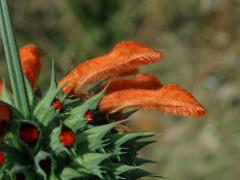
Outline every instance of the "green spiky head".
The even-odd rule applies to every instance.
[[[105,89],[98,93],[92,93],[94,95],[87,99],[69,99],[66,95],[62,94],[61,88],[56,87],[54,72],[53,70],[50,88],[42,98],[38,97],[32,90],[29,84],[27,83],[28,98],[32,114],[28,117],[24,117],[19,111],[14,108],[10,93],[3,86],[2,101],[10,108],[11,114],[11,121],[8,132],[5,136],[4,141],[4,145],[0,145],[0,150],[4,153],[5,159],[3,164],[0,168],[0,179],[19,179],[23,178],[27,180],[38,179],[48,180],[59,179],[63,180],[78,179],[132,179],[130,180],[145,176],[153,176],[153,174],[140,169],[139,166],[150,161],[137,157],[139,150],[155,141],[143,140],[146,138],[154,136],[156,133],[127,133],[118,130],[119,125],[125,123],[127,119],[133,112],[124,113],[124,119],[118,120],[119,114],[117,113],[111,116],[111,120],[104,114],[99,113],[97,107],[99,102],[104,94]],[[87,121],[85,116],[87,112],[92,112],[92,119]],[[53,102],[57,99],[60,104],[53,106]],[[96,87],[91,90],[93,92]]]

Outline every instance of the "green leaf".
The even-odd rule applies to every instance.
[[[110,136],[110,139],[113,145],[118,147],[122,145],[127,142],[131,141],[135,140],[134,141],[144,138],[151,137],[157,134],[153,132],[149,132],[147,133],[137,133],[121,134],[117,134]]]
[[[54,110],[51,106],[51,105],[53,101],[61,92],[63,87],[57,88],[56,83],[56,81],[54,69],[54,62],[52,62],[52,74],[50,86],[48,90],[48,91],[44,97],[38,104],[34,110],[34,112],[33,113],[36,118],[38,118],[39,122],[44,123],[46,126],[49,122],[49,119],[51,118],[47,118],[48,120],[45,119],[46,117],[45,113],[46,114],[53,114],[52,110]]]
[[[88,153],[84,154],[78,157],[73,161],[76,162],[80,165],[84,167],[89,170],[93,170],[99,166],[101,162],[102,163],[105,160],[114,155],[110,153]]]
[[[49,89],[49,90],[46,95],[39,103],[34,110],[34,115],[40,123],[41,123],[46,126],[48,125],[51,120],[53,120],[53,119],[59,112],[54,110],[52,106],[51,105],[53,101],[57,96],[57,95],[61,93],[62,88],[58,88],[54,90]]]
[[[87,153],[75,158],[75,159],[71,165],[73,167],[84,174],[85,173],[89,175],[91,175],[89,174],[97,176],[101,179],[104,179],[103,173],[107,173],[106,172],[101,170],[102,168],[100,164],[105,160],[106,160],[112,156],[114,155],[111,153]]]
[[[9,104],[6,102],[0,100],[0,102],[4,104],[10,109],[11,113],[11,120],[14,121],[18,120],[19,119],[23,119],[24,118],[21,112],[18,111],[13,105]]]
[[[6,0],[1,0],[0,3],[0,20],[1,30],[3,41],[6,57],[8,69],[10,75],[10,79],[14,97],[15,104],[18,110],[23,113],[24,116],[27,117],[30,115],[30,107],[28,103],[28,99],[26,90],[26,86],[22,69],[18,55],[18,51],[12,25],[11,17],[10,17],[8,5]]]
[[[41,168],[39,164],[41,161],[46,159],[50,157],[50,154],[44,151],[39,151],[35,157],[34,160],[36,168],[36,172],[42,176],[44,180],[48,179],[47,178],[47,176],[43,169]]]
[[[58,179],[57,175],[55,174],[54,174],[53,170],[48,179],[49,180],[54,180]]]
[[[136,152],[147,146],[156,142],[157,141],[154,140],[150,141],[139,141],[134,143],[134,147],[131,149],[134,150]]]
[[[151,160],[139,158],[135,158],[134,163],[136,166],[140,166],[147,163],[156,163],[156,162]]]
[[[5,80],[3,80],[2,90],[1,95],[1,100],[11,105],[15,104],[13,102],[12,95],[8,90],[6,87]]]
[[[64,102],[64,108],[66,111],[70,111],[70,110],[79,106],[82,104],[83,104],[83,100],[79,99],[66,99],[62,102]]]
[[[4,142],[9,145],[11,145],[17,148],[19,147],[19,144],[18,139],[15,134],[10,131],[9,131],[5,134],[4,138]]]
[[[34,105],[35,96],[32,88],[28,80],[24,74],[25,83],[26,87],[26,91],[27,95],[28,99],[27,97],[30,107],[31,107],[30,111],[33,107]]]
[[[54,62],[52,59],[52,70],[51,77],[51,81],[49,89],[49,91],[53,91],[57,89],[57,86],[56,83],[57,85],[56,81],[55,70],[54,66],[55,68]]]
[[[24,163],[24,160],[22,155],[20,151],[14,147],[13,146],[0,144],[0,151],[2,151],[7,154],[7,161],[14,163],[18,162],[19,163]]]
[[[11,180],[14,178],[11,176],[11,172],[10,171],[6,169],[1,169],[0,167],[0,179],[7,180]]]
[[[23,166],[18,164],[14,164],[13,168],[11,170],[11,176],[13,177],[18,173],[24,174],[26,180],[30,180],[35,179],[37,178],[36,174],[32,166],[28,165],[27,166]]]
[[[105,135],[114,127],[119,124],[127,121],[123,120],[125,121],[121,121],[113,123],[112,123],[105,125],[94,127],[84,131],[82,133],[78,134],[76,140],[77,138],[77,145],[79,146],[79,150],[82,151],[88,151],[86,150],[94,151],[97,149],[101,148],[103,145],[103,144],[102,140]]]
[[[140,169],[135,169],[126,174],[126,178],[127,177],[130,179],[137,179],[143,177],[154,177],[159,178],[163,178],[165,177],[156,175],[153,173]]]
[[[64,168],[60,176],[62,180],[71,180],[75,178],[85,177],[87,175],[76,170],[69,167],[65,167],[67,168]]]
[[[98,104],[100,101],[102,97],[105,92],[106,89],[105,89],[101,91],[101,92],[85,101],[83,104],[75,108],[74,108],[69,112],[70,116],[64,120],[64,125],[65,125],[70,128],[73,132],[75,132],[80,129],[84,127],[85,127],[86,124],[84,120],[84,114],[89,110],[94,110],[97,108]]]
[[[64,153],[70,154],[69,152],[60,141],[60,138],[59,138],[62,128],[60,127],[62,126],[58,127],[54,129],[53,130],[50,136],[50,146],[53,151],[57,156],[60,155],[60,154],[66,152]]]
[[[42,107],[40,112],[41,112],[43,113],[38,113],[37,120],[38,118],[39,122],[45,126],[48,126],[51,121],[60,113],[51,107],[48,108]]]
[[[111,163],[107,164],[106,162],[106,166],[110,172],[111,172],[116,176],[121,175],[121,174],[126,172],[129,171],[136,169],[138,168],[135,166],[131,166],[123,164],[115,163]]]

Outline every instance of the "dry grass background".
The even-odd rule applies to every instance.
[[[199,119],[189,118],[170,117],[161,114],[142,111],[132,117],[132,126],[143,131],[156,131],[160,133],[158,138],[159,142],[143,151],[142,155],[158,161],[158,164],[149,165],[145,167],[158,173],[172,180],[238,180],[240,176],[240,75],[240,0],[188,0],[184,1],[172,0],[123,0],[119,1],[107,0],[61,0],[55,1],[43,0],[39,1],[31,0],[24,1],[11,1],[14,22],[19,46],[29,42],[34,42],[42,49],[43,55],[42,59],[44,66],[39,83],[45,90],[50,78],[51,58],[56,62],[57,75],[59,79],[77,64],[82,61],[108,51],[114,44],[122,40],[134,40],[164,52],[166,57],[159,63],[141,69],[159,77],[163,83],[176,83],[192,92],[208,111],[208,115]],[[3,47],[0,43],[1,55],[0,68],[1,76],[7,76],[6,64],[3,60]]]

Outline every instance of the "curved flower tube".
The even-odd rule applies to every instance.
[[[67,83],[63,90],[64,93],[73,93],[77,94],[84,90],[85,87],[100,80],[115,76],[119,74],[124,71],[136,68],[139,66],[150,64],[158,61],[162,59],[163,55],[162,53],[145,47],[139,44],[132,42],[121,42],[114,47],[111,52],[110,52],[105,55],[94,58],[80,64],[72,71],[59,82],[58,87],[65,83]]]
[[[109,94],[113,92],[122,90],[127,89],[156,89],[162,86],[159,80],[155,77],[150,74],[145,73],[141,73],[135,77],[127,79],[119,79],[111,82],[108,86],[106,92],[106,94]],[[101,90],[106,86],[106,83],[100,87],[100,91]]]
[[[140,108],[150,110],[160,111],[165,113],[183,116],[199,116],[203,115],[207,112],[194,97],[190,93],[185,90],[174,84],[167,84],[156,90],[131,89],[119,91],[114,92],[103,97],[99,105],[99,111],[107,113],[113,113],[126,108]]]
[[[38,79],[41,69],[41,67],[40,54],[38,49],[36,45],[32,44],[27,44],[29,45],[26,45],[20,49],[19,54],[21,62],[21,63],[24,73],[26,76],[29,82],[34,89],[36,87],[36,83]]]

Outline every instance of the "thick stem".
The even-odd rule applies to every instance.
[[[4,47],[8,69],[10,75],[10,79],[14,97],[15,104],[18,110],[22,112],[25,116],[29,116],[30,110],[29,103],[27,94],[25,81],[24,77],[23,72],[19,58],[18,53],[14,32],[7,2],[6,0],[0,0],[0,25]]]

